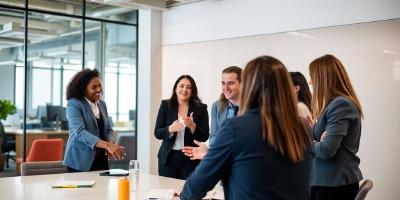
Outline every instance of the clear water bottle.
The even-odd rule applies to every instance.
[[[138,160],[130,160],[129,165],[129,174],[132,190],[132,191],[136,191],[137,189],[138,184],[139,180],[139,164]]]
[[[129,174],[132,175],[138,175],[139,173],[139,164],[138,160],[130,160],[129,165]]]

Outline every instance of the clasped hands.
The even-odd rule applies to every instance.
[[[172,134],[175,132],[179,131],[185,127],[189,127],[193,133],[196,126],[196,125],[193,120],[193,111],[188,118],[187,116],[186,116],[182,118],[182,122],[178,121],[180,120],[175,120],[168,128],[169,133]]]
[[[126,154],[124,148],[126,148],[118,144],[115,144],[111,142],[107,142],[105,150],[107,151],[107,154],[109,159],[114,158],[115,160],[119,160],[124,159],[124,157]]]

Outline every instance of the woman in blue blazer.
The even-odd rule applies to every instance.
[[[110,137],[113,131],[108,117],[107,108],[105,102],[100,99],[102,91],[100,76],[99,72],[95,69],[84,69],[76,74],[71,80],[67,87],[67,105],[66,112],[69,128],[69,135],[64,160],[64,164],[67,168],[69,172],[104,170],[108,170],[108,156],[118,159],[122,158],[124,154],[123,147],[112,142]]]
[[[356,95],[346,71],[343,65],[337,58],[332,55],[326,55],[312,61],[309,66],[309,71],[313,88],[312,109],[314,117],[317,121],[313,129],[313,149],[315,156],[311,182],[312,190],[312,199],[328,200],[332,199],[353,200],[357,194],[359,187],[359,181],[363,179],[359,168],[360,160],[356,154],[359,148],[361,132],[361,119],[363,115],[360,103]]]
[[[183,154],[182,149],[185,146],[196,146],[193,140],[204,142],[209,138],[209,125],[207,108],[206,104],[202,104],[197,94],[197,88],[195,82],[191,76],[187,75],[181,75],[176,81],[174,85],[172,95],[169,100],[163,100],[161,103],[157,118],[154,134],[156,138],[162,141],[158,154],[158,165],[159,175],[180,179],[186,179],[196,167],[199,162],[198,160],[192,160]]]
[[[261,56],[249,62],[242,73],[240,108],[238,117],[227,119],[222,125],[215,137],[215,141],[211,143],[207,154],[187,180],[181,193],[181,199],[188,200],[202,199],[215,185],[221,178],[224,186],[225,199],[250,199],[254,200],[283,199],[304,200],[309,199],[309,181],[312,157],[309,134],[303,121],[298,114],[294,93],[289,74],[283,64],[278,60],[269,56]]]

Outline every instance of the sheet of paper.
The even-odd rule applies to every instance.
[[[110,169],[109,172],[111,175],[114,174],[125,174],[129,173],[129,171],[121,169]]]
[[[166,200],[172,200],[173,198],[174,190],[172,189],[153,189],[149,191],[149,192],[145,197],[145,199],[149,199]]]

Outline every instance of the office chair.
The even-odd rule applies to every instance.
[[[29,162],[21,163],[21,175],[24,176],[37,175],[50,174],[67,173],[68,171],[66,167],[64,166],[62,161],[44,161],[40,162]]]
[[[367,194],[373,187],[373,181],[368,179],[367,179],[363,181],[359,189],[359,191],[356,197],[355,196],[355,200],[364,200]]]
[[[6,168],[9,168],[9,159],[16,160],[15,156],[10,154],[11,150],[15,152],[16,145],[15,141],[15,137],[6,134],[4,128],[2,124],[0,124],[0,136],[2,141],[0,145],[1,149],[1,152],[5,153],[6,157]]]
[[[63,152],[64,140],[60,138],[55,138],[57,139],[38,139],[34,140],[30,149],[29,155],[26,158],[26,162],[52,161],[62,161],[63,159]],[[21,163],[23,162],[22,158],[17,158],[16,161],[17,171],[17,175],[19,174],[20,170]]]

